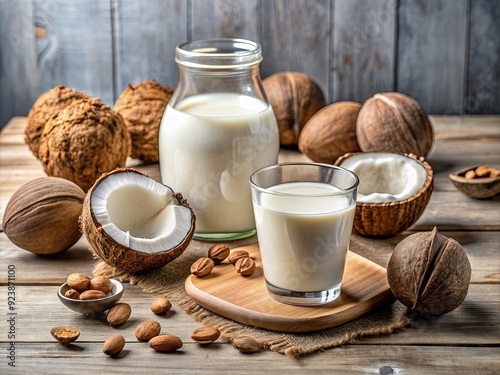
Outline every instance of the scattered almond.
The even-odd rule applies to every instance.
[[[119,353],[120,353],[123,348],[125,345],[125,338],[121,335],[119,333],[108,338],[104,343],[102,349],[103,353],[110,356],[115,356]]]
[[[196,341],[200,344],[204,345],[205,344],[209,344],[217,340],[220,336],[220,332],[218,328],[210,326],[206,326],[208,327],[202,327],[195,330],[191,333],[191,338]]]
[[[212,246],[211,246],[208,251],[208,257],[213,260],[215,265],[218,265],[228,257],[230,253],[230,248],[227,246],[223,244],[216,244]]]
[[[241,250],[237,250],[232,252],[231,253],[228,257],[228,261],[232,264],[234,265],[240,258],[247,258],[249,257],[249,253],[246,251]]]
[[[248,258],[239,258],[235,265],[236,271],[242,275],[247,277],[252,275],[254,272],[256,267],[253,259],[248,257]]]
[[[90,280],[89,288],[93,290],[98,290],[106,294],[108,294],[112,289],[112,283],[110,279],[104,276],[97,276]]]
[[[172,335],[165,334],[154,337],[150,339],[148,343],[151,348],[157,351],[162,352],[171,352],[179,349],[183,346],[183,342],[179,337]]]
[[[234,339],[232,344],[234,348],[238,350],[243,353],[252,353],[259,352],[260,350],[260,346],[258,342],[254,339],[252,337],[246,336],[239,336]]]
[[[161,314],[165,313],[171,309],[172,305],[170,301],[166,298],[161,297],[152,302],[150,306],[152,312],[156,314]]]
[[[65,297],[78,300],[79,298],[80,300],[80,293],[74,289],[70,289],[66,291],[64,295]]]
[[[88,289],[90,284],[90,278],[87,276],[81,273],[71,273],[67,278],[67,283],[69,287],[78,291],[78,292],[82,292]]]
[[[117,326],[122,324],[128,320],[131,314],[131,306],[126,303],[118,303],[109,309],[106,318],[109,325],[113,326]]]
[[[198,277],[202,277],[206,276],[211,273],[213,269],[215,264],[213,260],[209,258],[205,257],[203,257],[194,262],[191,267],[191,274],[192,274]]]
[[[154,337],[159,335],[161,331],[161,327],[160,323],[154,320],[148,320],[144,321],[137,326],[134,333],[136,337],[139,341],[147,341]]]
[[[79,299],[82,300],[91,300],[103,298],[107,297],[107,295],[101,291],[97,290],[87,290],[83,292],[80,295]]]
[[[80,334],[80,331],[74,328],[69,327],[65,326],[58,326],[60,327],[55,327],[51,329],[51,333],[53,337],[57,340],[62,343],[70,343],[76,341]]]
[[[475,173],[477,177],[487,177],[489,176],[492,169],[491,167],[485,166],[479,166],[475,169]]]
[[[467,179],[472,179],[476,178],[476,174],[474,170],[470,170],[466,172],[464,176]]]

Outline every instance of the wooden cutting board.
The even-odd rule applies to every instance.
[[[344,276],[341,295],[334,301],[327,304],[310,307],[296,306],[277,302],[267,294],[258,245],[253,245],[231,250],[246,250],[256,262],[256,269],[253,275],[249,277],[244,277],[235,272],[234,266],[226,261],[219,265],[215,266],[211,274],[202,278],[191,275],[186,279],[185,286],[188,295],[199,304],[209,310],[227,318],[251,326],[282,332],[310,332],[326,329],[342,324],[358,317],[381,305],[391,302],[394,298],[387,283],[386,269],[359,255],[349,251]]]

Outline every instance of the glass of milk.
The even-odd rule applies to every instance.
[[[220,38],[190,41],[176,47],[176,60],[179,72],[177,85],[163,116],[159,133],[159,158],[162,182],[184,196],[196,215],[195,238],[209,240],[224,240],[241,238],[255,234],[255,227],[250,188],[248,181],[250,175],[257,169],[277,162],[279,147],[279,134],[276,119],[264,92],[258,68],[262,58],[260,44],[242,39]]]
[[[340,295],[343,275],[353,225],[359,180],[356,174],[344,168],[326,164],[312,163],[283,163],[265,167],[255,172],[250,178],[254,214],[264,274],[268,291],[273,298],[281,302],[297,305],[316,305],[332,301]]]

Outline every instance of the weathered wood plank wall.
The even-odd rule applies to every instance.
[[[263,77],[279,71],[290,70],[301,71],[310,75],[320,84],[329,101],[350,100],[362,101],[377,92],[397,90],[412,95],[430,114],[500,113],[500,9],[496,0],[15,0],[0,0],[0,128],[14,115],[26,115],[37,96],[60,83],[102,98],[110,106],[128,83],[151,79],[174,86],[177,78],[177,68],[174,60],[175,46],[187,40],[215,36],[248,38],[262,43],[264,58],[260,71]]]

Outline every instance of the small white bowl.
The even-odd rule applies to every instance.
[[[78,300],[65,297],[65,292],[71,288],[66,283],[62,284],[57,293],[59,300],[69,309],[81,314],[88,315],[104,312],[119,302],[123,294],[124,288],[122,283],[111,278],[112,285],[112,289],[109,296],[103,298],[91,300]]]

